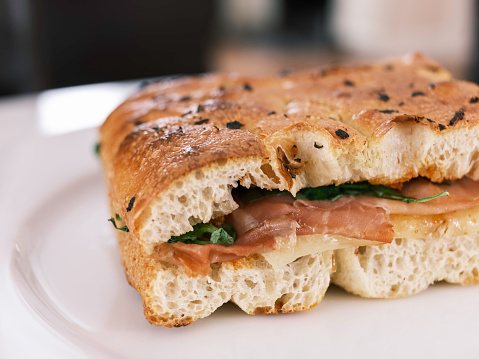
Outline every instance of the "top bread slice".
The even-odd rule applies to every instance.
[[[147,251],[151,251],[155,244],[191,230],[193,225],[232,212],[237,206],[231,195],[231,189],[239,184],[247,187],[254,185],[270,189],[290,190],[294,195],[300,188],[360,181],[384,184],[403,182],[421,175],[435,181],[457,179],[466,176],[479,181],[479,87],[471,83],[452,79],[449,73],[433,62],[417,54],[397,60],[368,65],[330,67],[300,72],[283,77],[253,78],[220,74],[186,77],[152,84],[127,100],[110,115],[101,128],[101,156],[104,163],[109,188],[112,211],[122,217],[131,233]],[[289,165],[293,157],[305,165],[298,170]]]

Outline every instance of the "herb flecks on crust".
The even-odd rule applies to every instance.
[[[345,131],[341,129],[339,129],[335,131],[335,134],[342,139],[345,139],[349,137],[349,134]]]
[[[134,195],[130,200],[126,209],[127,212],[130,212],[132,209],[136,198],[135,197]]]
[[[460,110],[456,112],[451,120],[450,119],[449,126],[453,126],[456,122],[463,119],[464,117],[464,109],[460,109]]]
[[[230,122],[229,121],[226,125],[227,128],[230,129],[239,129],[245,125],[241,123],[240,122],[235,120],[236,121]]]

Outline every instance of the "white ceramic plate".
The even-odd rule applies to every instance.
[[[463,287],[445,284],[438,284],[413,297],[394,300],[371,300],[350,295],[335,287],[329,289],[323,301],[310,312],[271,316],[248,316],[231,304],[225,305],[208,318],[200,320],[189,327],[171,329],[152,326],[143,318],[141,297],[127,283],[116,246],[114,230],[109,222],[105,194],[99,169],[91,170],[84,156],[90,156],[90,143],[81,144],[82,134],[72,135],[65,142],[73,146],[81,146],[69,154],[68,160],[63,159],[62,165],[75,167],[76,174],[44,199],[36,201],[35,209],[21,219],[12,261],[12,278],[24,301],[44,324],[88,355],[94,357],[121,358],[193,357],[274,358],[309,357],[362,358],[467,358],[479,356],[479,286]],[[37,150],[36,157],[43,158],[41,145]],[[83,172],[81,166],[89,167]]]

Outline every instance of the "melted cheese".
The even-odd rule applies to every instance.
[[[393,224],[395,234],[395,238],[431,238],[450,237],[475,233],[479,232],[479,205],[469,209],[465,209],[453,212],[433,215],[416,216],[404,215],[391,215],[390,219]]]
[[[339,235],[317,234],[312,235],[301,235],[297,236],[296,243],[293,247],[288,247],[270,251],[262,254],[262,255],[271,265],[275,270],[279,270],[288,264],[303,256],[328,251],[350,247],[370,245],[378,245],[383,243],[375,241],[349,238]]]
[[[479,205],[473,208],[437,215],[414,216],[402,215],[391,215],[390,219],[394,226],[395,238],[436,238],[456,236],[479,232]],[[298,235],[295,241],[289,241],[295,245],[287,246],[261,254],[271,265],[276,270],[280,270],[290,263],[303,256],[313,254],[350,247],[354,247],[370,245],[380,245],[384,243],[344,237],[339,235],[317,234],[311,235]]]

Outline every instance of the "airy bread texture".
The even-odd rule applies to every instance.
[[[332,253],[305,255],[277,272],[259,255],[231,262],[214,264],[211,275],[201,278],[187,278],[182,267],[159,262],[152,254],[155,245],[191,230],[194,224],[231,213],[237,206],[230,191],[238,185],[287,190],[294,194],[301,188],[360,181],[383,184],[400,183],[421,175],[435,181],[459,179],[466,176],[479,181],[479,87],[471,83],[454,80],[446,70],[419,55],[370,65],[321,68],[280,77],[254,78],[220,74],[184,78],[152,84],[127,100],[112,113],[101,127],[101,155],[108,185],[112,216],[119,214],[130,233],[117,231],[123,260],[128,279],[143,297],[146,317],[154,324],[166,326],[186,325],[209,314],[226,301],[232,300],[248,313],[273,313],[307,310],[320,301],[329,283]],[[429,271],[428,266],[417,266],[417,284],[405,285],[396,274],[388,274],[389,262],[400,273],[405,269],[391,259],[405,255],[411,262],[434,255],[439,261],[440,240],[435,248],[429,240],[404,240],[398,245],[367,248],[361,263],[353,250],[341,250],[335,281],[357,293],[370,296],[407,295],[423,288],[435,280],[453,278],[443,273],[449,269]],[[449,274],[471,282],[477,280],[477,251],[462,274]],[[304,167],[293,172],[288,165],[294,159],[300,159]],[[466,252],[457,236],[457,258],[461,250],[466,259]],[[370,263],[384,264],[378,275]],[[385,276],[384,283],[379,283],[381,274]],[[468,245],[477,247],[477,239]]]
[[[143,299],[145,316],[152,324],[170,327],[184,326],[209,315],[223,304],[231,300],[248,314],[269,314],[284,313],[309,310],[320,302],[328,288],[332,269],[332,251],[305,256],[290,264],[281,270],[275,271],[259,254],[234,261],[213,264],[211,273],[204,277],[190,277],[185,274],[183,267],[155,261],[137,242],[132,240],[128,234],[121,232],[119,236],[120,249],[128,280],[139,292]]]
[[[397,238],[391,244],[387,245],[342,249],[335,251],[336,267],[337,271],[332,275],[332,281],[350,292],[364,297],[377,298],[394,298],[408,296],[424,290],[430,285],[437,281],[444,281],[466,285],[479,283],[479,233],[452,237],[420,239]]]
[[[174,182],[171,189],[167,190],[167,195],[159,197],[143,212],[140,222],[142,223],[139,239],[145,247],[150,248],[156,243],[167,241],[171,236],[178,235],[191,231],[196,223],[205,222],[231,212],[238,207],[231,194],[232,187],[238,187],[238,182],[247,187],[253,182],[264,188],[271,188],[274,183],[261,171],[261,162],[256,158],[251,159],[219,161],[210,166],[196,170],[190,174]]]

